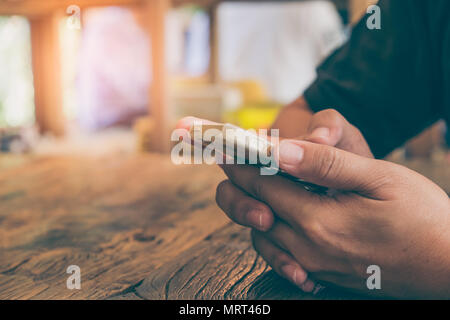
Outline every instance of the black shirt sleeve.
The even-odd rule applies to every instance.
[[[431,49],[430,22],[430,5],[436,1],[410,0],[381,0],[379,4],[381,11],[381,29],[370,30],[366,24],[368,14],[355,26],[350,39],[345,45],[336,51],[318,68],[316,81],[306,90],[304,97],[314,112],[329,108],[334,108],[361,130],[376,157],[383,157],[439,119],[442,113],[440,97],[439,76],[436,72],[437,57]]]

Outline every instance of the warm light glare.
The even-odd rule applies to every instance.
[[[34,96],[33,81],[31,61],[31,47],[29,22],[24,18],[19,16],[3,17],[0,17],[0,114],[0,127],[10,127],[30,125],[34,122]]]

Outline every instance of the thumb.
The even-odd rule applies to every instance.
[[[275,153],[280,169],[293,176],[308,182],[333,189],[345,191],[355,191],[366,194],[373,194],[380,186],[380,178],[386,177],[385,167],[381,168],[380,161],[364,157],[333,147],[297,140],[284,140],[279,143],[278,153]]]
[[[310,121],[307,133],[304,137],[304,140],[312,142],[331,146],[367,157],[373,158],[373,155],[361,132],[356,127],[352,125],[337,111],[333,109],[328,109],[319,112],[313,115]]]

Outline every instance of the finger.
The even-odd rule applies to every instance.
[[[307,133],[304,140],[320,144],[323,144],[336,147],[366,157],[373,158],[373,155],[365,139],[359,130],[348,122],[339,112],[333,109],[327,109],[313,115],[310,122]]]
[[[319,230],[309,230],[304,232],[295,230],[281,220],[276,220],[272,228],[267,232],[253,232],[255,233],[283,252],[289,253],[289,256],[300,263],[304,271],[308,273],[308,278],[311,279],[325,281],[345,285],[349,285],[348,281],[342,277],[348,269],[347,262],[340,256],[334,256],[332,252],[328,252],[314,243],[314,239],[320,238]],[[314,293],[321,291],[324,287],[317,283],[315,284]]]
[[[252,166],[236,165],[226,165],[221,166],[225,173],[234,184],[253,197],[265,203],[282,219],[294,226],[298,225],[300,216],[314,214],[317,210],[318,201],[319,196],[313,193],[307,191],[297,183],[279,176],[264,176],[260,174],[260,169]]]
[[[306,136],[308,140],[315,143],[324,144],[332,146],[336,146],[341,139],[346,126],[347,126],[347,122],[344,117],[340,115],[337,111],[330,109],[319,112],[313,115],[310,121]]]
[[[261,233],[256,231],[252,231],[252,235],[253,245],[255,249],[261,256],[273,269],[273,270],[286,279],[306,292],[310,292],[314,291],[315,283],[309,279],[306,271],[297,263],[293,257],[272,243]]]
[[[216,193],[216,201],[219,206],[227,215],[233,221],[241,225],[254,228],[261,231],[266,231],[270,229],[274,221],[274,216],[271,209],[265,204],[251,197],[237,187],[229,180],[225,180],[218,185]]]
[[[372,194],[376,192],[385,179],[388,174],[386,171],[390,166],[381,165],[381,161],[367,158],[332,147],[298,140],[285,140],[280,143],[278,152],[275,153],[276,159],[279,164],[280,168],[289,174],[309,182],[333,189],[349,191],[356,191],[368,194]]]
[[[270,241],[287,252],[290,252],[293,257],[298,261],[300,261],[304,269],[309,272],[314,273],[320,272],[324,267],[325,258],[319,254],[319,249],[315,246],[312,243],[304,233],[302,230],[295,230],[287,224],[281,220],[276,220],[271,229],[263,234]]]

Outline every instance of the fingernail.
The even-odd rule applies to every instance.
[[[293,166],[297,165],[302,161],[304,152],[303,150],[304,149],[299,146],[291,142],[285,140],[280,143],[279,150],[279,158],[280,164],[288,165],[289,166]]]
[[[327,139],[330,135],[330,131],[329,129],[325,127],[321,127],[314,130],[311,135],[311,138],[322,138]]]
[[[248,212],[247,216],[248,222],[249,223],[251,227],[253,227],[258,230],[262,231],[266,231],[265,230],[263,219],[263,214],[259,211],[255,210],[251,210],[253,211]]]
[[[301,287],[304,283],[307,278],[306,274],[303,270],[296,266],[292,265],[286,265],[281,267],[281,270],[285,277],[298,286]]]

